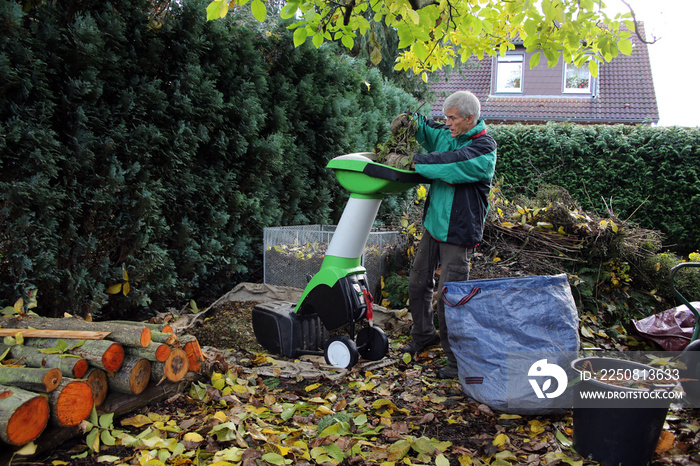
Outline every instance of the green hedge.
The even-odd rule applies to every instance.
[[[665,236],[665,243],[683,255],[700,249],[700,130],[676,127],[624,126],[585,126],[558,123],[540,126],[506,125],[494,125],[488,129],[498,143],[497,177],[502,177],[504,181],[503,191],[510,197],[515,194],[532,194],[541,182],[565,187],[585,210],[605,212],[609,206],[620,218],[627,218],[645,228],[661,231]]]
[[[286,28],[269,24],[247,27],[240,15],[207,24],[204,13],[206,1],[172,2],[173,10],[163,25],[149,21],[147,0],[86,1],[82,2],[42,2],[26,13],[19,2],[0,3],[0,260],[0,304],[9,305],[32,289],[38,289],[40,312],[50,315],[98,313],[100,317],[114,317],[138,310],[139,317],[170,305],[180,307],[191,298],[212,299],[261,268],[263,227],[277,225],[334,222],[343,206],[345,195],[325,166],[330,157],[370,149],[387,134],[387,121],[414,102],[410,96],[385,82],[377,71],[339,53],[334,46],[293,48]],[[129,294],[106,294],[107,287],[125,283],[122,266],[128,275]]]

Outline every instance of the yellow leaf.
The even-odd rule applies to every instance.
[[[593,338],[594,336],[592,332],[589,328],[584,325],[581,325],[581,333],[584,337],[589,338]]]
[[[436,466],[449,466],[450,463],[448,459],[441,453],[436,457],[435,462]]]
[[[130,286],[129,282],[125,282],[127,283],[124,283],[122,288],[122,292],[124,296],[127,296],[130,290]]]
[[[496,436],[492,442],[493,445],[498,447],[501,446],[505,445],[508,440],[508,438],[505,434],[501,433]]]
[[[335,413],[331,410],[331,409],[327,407],[322,405],[317,408],[316,412],[325,415],[330,415]]]
[[[500,262],[501,260],[501,258],[497,257],[496,256],[493,260],[494,264],[496,262]]]
[[[204,439],[199,433],[193,432],[188,432],[183,436],[183,440],[185,441],[197,443],[204,441]]]
[[[321,385],[320,383],[316,383],[310,385],[305,388],[305,391],[310,392],[320,387]]]
[[[25,444],[22,448],[16,451],[15,454],[20,455],[32,455],[36,452],[37,448],[36,444],[32,442]]]
[[[212,417],[213,417],[221,422],[225,422],[227,418],[227,417],[225,413],[221,411],[217,411]]]
[[[142,414],[137,415],[126,419],[121,420],[121,425],[124,426],[142,427],[153,422],[150,418]]]
[[[459,464],[462,466],[471,466],[473,463],[471,457],[467,455],[461,455],[458,459]]]
[[[120,282],[119,284],[115,284],[110,286],[106,291],[106,293],[111,294],[116,294],[120,292],[122,288],[122,284]]]
[[[23,298],[20,297],[15,303],[14,306],[14,308],[17,313],[21,313],[23,309],[24,302]]]

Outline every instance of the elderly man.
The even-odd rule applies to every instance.
[[[442,104],[447,123],[440,124],[419,114],[411,116],[416,122],[416,139],[428,153],[415,155],[413,160],[415,171],[432,181],[425,207],[423,222],[424,231],[416,252],[409,279],[409,308],[413,318],[412,341],[402,348],[402,352],[417,353],[440,340],[449,364],[438,371],[439,378],[453,378],[457,376],[456,358],[450,347],[442,297],[443,282],[468,280],[471,256],[482,239],[485,218],[488,210],[488,197],[496,162],[497,144],[488,133],[484,121],[480,119],[480,102],[471,92],[459,91],[449,96]],[[434,327],[432,302],[435,287],[434,276],[439,266],[441,270],[439,281],[437,306],[439,335]],[[407,118],[406,113],[396,118]]]

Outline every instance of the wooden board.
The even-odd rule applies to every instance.
[[[20,333],[26,338],[51,338],[74,339],[97,340],[101,340],[107,337],[111,332],[97,331],[83,331],[61,330],[28,329],[18,328],[0,328],[0,337],[10,336],[12,337],[19,333]]]

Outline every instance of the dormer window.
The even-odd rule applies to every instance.
[[[563,92],[568,93],[591,93],[591,75],[587,63],[580,67],[577,67],[569,63],[565,63],[564,70],[564,75]]]
[[[509,54],[504,56],[498,56],[496,75],[497,92],[510,93],[522,93],[523,79],[523,54]]]

